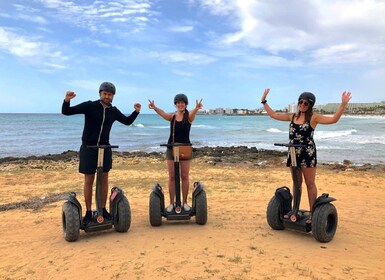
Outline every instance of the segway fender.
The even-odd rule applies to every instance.
[[[70,203],[74,205],[78,208],[80,222],[82,219],[82,207],[80,203],[77,199],[76,197],[76,193],[74,192],[72,192],[67,195],[68,196],[64,196],[63,195],[62,200],[66,200],[70,202]]]
[[[289,213],[292,209],[292,200],[293,196],[291,195],[290,190],[288,187],[284,186],[283,187],[277,188],[275,194],[276,198],[277,197],[281,204],[281,207],[282,213]]]
[[[314,210],[318,207],[323,204],[333,202],[331,201],[336,201],[336,199],[332,197],[329,197],[329,194],[325,193],[323,194],[317,198],[313,206],[312,212],[314,212]]]
[[[161,211],[164,211],[165,207],[164,194],[162,187],[158,184],[156,184],[156,185],[152,187],[152,189],[153,193],[159,197],[161,202]]]
[[[203,191],[204,187],[200,182],[194,182],[194,188],[192,196],[195,198],[199,193]]]
[[[110,201],[110,213],[114,216],[112,217],[116,217],[117,213],[117,207],[118,203],[122,198],[124,196],[124,192],[121,188],[117,187],[113,187],[111,190]]]

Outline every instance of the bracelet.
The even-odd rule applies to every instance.
[[[268,103],[267,102],[266,98],[265,100],[261,101],[262,104]]]

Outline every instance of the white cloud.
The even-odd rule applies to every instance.
[[[79,26],[95,32],[109,33],[115,30],[113,27],[108,25],[108,23],[121,23],[132,24],[132,31],[136,31],[146,26],[146,24],[149,20],[151,4],[150,0],[116,0],[112,2],[106,1],[94,1],[87,5],[74,2],[70,2],[62,0],[38,0],[46,8],[50,9],[49,13],[53,15],[56,20],[60,20],[72,25]]]
[[[183,26],[174,26],[169,28],[168,30],[172,32],[178,32],[183,33],[192,31],[194,28],[194,27],[189,25],[185,25]]]
[[[40,64],[53,68],[58,69],[65,68],[62,64],[68,58],[62,55],[61,51],[54,51],[52,47],[48,44],[40,41],[36,38],[23,36],[12,32],[0,27],[0,48],[9,53],[20,58],[25,59],[34,63],[42,63]]]
[[[150,52],[150,56],[156,58],[160,59],[162,62],[167,63],[186,63],[194,65],[203,65],[212,63],[212,62],[216,61],[216,58],[203,54],[189,52],[174,51],[162,52],[164,53],[153,51],[155,52]]]
[[[175,70],[172,71],[173,73],[179,76],[190,77],[194,76],[193,75],[192,73],[188,72],[175,69]]]
[[[385,44],[384,30],[385,26],[385,1],[377,0],[318,0],[310,1],[300,0],[283,2],[279,0],[266,1],[258,0],[196,0],[190,2],[209,10],[212,14],[231,18],[238,31],[222,34],[222,43],[229,45],[244,45],[250,48],[265,50],[275,55],[283,55],[288,52],[292,55],[308,56],[309,60],[315,59],[314,63],[334,63],[337,54],[337,60],[341,62],[358,63],[371,63],[375,61],[385,61],[385,54],[382,50]]]

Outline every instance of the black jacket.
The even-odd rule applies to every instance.
[[[139,113],[135,111],[129,116],[126,116],[119,111],[116,107],[112,106],[108,108],[104,108],[99,99],[96,101],[90,101],[84,102],[70,108],[70,103],[63,101],[62,108],[62,114],[67,115],[84,114],[85,116],[84,128],[82,138],[82,144],[89,145],[109,145],[109,137],[111,128],[113,124],[116,120],[123,124],[127,125],[131,125],[135,120]]]

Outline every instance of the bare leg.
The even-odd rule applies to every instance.
[[[105,208],[108,194],[108,172],[104,172],[102,176],[102,195],[101,199],[102,207]]]
[[[86,210],[90,211],[91,210],[92,202],[92,191],[95,174],[85,174],[84,187],[84,199],[85,197]]]
[[[172,160],[167,160],[167,164],[168,168],[169,178],[168,183],[170,200],[170,204],[174,204],[175,194],[175,182],[174,161]]]
[[[302,171],[305,181],[307,188],[309,203],[310,211],[312,211],[312,209],[317,197],[317,190],[315,182],[316,170],[316,168],[314,167],[304,167],[303,166]]]
[[[187,203],[187,201],[189,190],[189,172],[191,164],[191,160],[180,161],[181,169],[182,188],[183,204]]]

